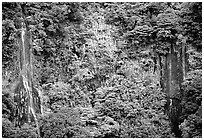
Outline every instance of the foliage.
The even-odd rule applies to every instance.
[[[51,109],[51,111],[55,112],[65,106],[68,107],[75,107],[80,105],[85,107],[86,106],[88,105],[89,101],[89,97],[82,91],[81,91],[82,89],[76,85],[72,85],[61,82],[57,82],[53,84],[43,85],[44,91],[44,102],[45,106]]]
[[[37,129],[28,125],[26,126],[21,127],[23,128],[18,129],[15,131],[15,135],[14,135],[10,137],[17,138],[38,138]]]
[[[2,102],[3,100],[2,105],[2,113],[4,118],[8,118],[9,120],[13,120],[15,111],[16,107],[15,109],[15,104],[13,100],[13,99],[9,93],[5,93],[5,90],[2,97]]]
[[[26,124],[20,128],[14,127],[12,123],[13,122],[11,122],[7,119],[3,118],[2,121],[2,137],[7,138],[38,138],[38,136],[36,128],[35,128],[31,126]]]
[[[193,71],[190,71],[187,76],[185,82],[183,83],[183,87],[185,92],[183,100],[183,113],[182,117],[184,120],[180,127],[181,127],[183,137],[194,137],[192,138],[198,137],[202,137],[202,74],[201,70],[197,70]]]
[[[4,14],[4,16],[2,18],[2,46],[3,46],[2,50],[4,53],[2,55],[3,64],[3,68],[10,67],[9,64],[12,63],[14,64],[15,60],[16,60],[15,55],[17,49],[14,44],[15,42],[15,38],[16,28],[14,24],[15,24],[13,20],[14,18],[15,13],[17,8],[16,7],[16,3],[3,3],[2,7],[3,7],[2,11]],[[11,10],[11,9],[15,9],[16,10]]]
[[[184,30],[183,30],[185,35],[188,36],[188,42],[192,43],[195,48],[200,51],[202,48],[201,40],[202,36],[202,23],[201,25],[202,17],[202,4],[198,2],[194,2],[196,3],[183,3],[182,6],[183,7],[181,12],[182,22],[181,20],[181,25],[182,25]]]
[[[184,96],[183,101],[184,99],[184,111],[186,116],[193,114],[198,110],[199,106],[201,107],[202,103],[202,74],[200,70],[195,70],[197,71],[193,71],[189,72],[185,82],[183,83],[184,93],[185,93]]]
[[[13,131],[14,127],[12,123],[13,122],[11,122],[7,119],[6,118],[2,118],[2,137],[7,138],[11,137],[14,133]]]
[[[195,71],[199,69],[203,69],[201,68],[202,64],[202,53],[198,51],[195,50],[195,49],[191,49],[188,51],[189,61],[189,67],[190,71],[196,70]]]
[[[170,128],[170,121],[167,116],[164,106],[168,104],[166,100],[167,96],[160,87],[161,77],[160,73],[165,73],[165,58],[169,50],[171,43],[175,45],[176,54],[182,47],[182,45],[187,47],[189,70],[182,85],[182,111],[180,129],[182,132],[182,137],[201,137],[202,111],[202,72],[201,68],[202,64],[201,42],[202,32],[202,4],[197,2],[193,3],[164,2],[121,2],[115,3],[109,2],[97,3],[55,2],[57,3],[42,2],[38,3],[32,2],[28,3],[13,3],[3,2],[2,7],[2,66],[3,70],[2,75],[3,79],[2,108],[2,123],[3,127],[2,131],[3,137],[13,138],[34,137],[39,137],[34,126],[26,125],[19,128],[14,126],[13,118],[15,117],[15,105],[13,95],[13,84],[19,75],[18,60],[18,48],[16,44],[16,36],[19,32],[22,11],[19,5],[23,5],[25,9],[24,15],[32,35],[33,67],[34,73],[33,84],[42,89],[42,95],[44,114],[39,116],[38,120],[40,127],[40,137],[45,138],[94,138],[153,138],[157,138],[175,137]],[[156,62],[160,55],[160,62]]]
[[[65,108],[65,107],[55,113],[52,113],[42,117],[40,120],[40,136],[43,138],[63,138],[80,137],[89,137],[89,134],[85,129],[81,128],[80,115],[78,110],[70,108]]]
[[[154,75],[147,75],[143,78],[141,75],[136,77],[131,77],[134,79],[127,79],[123,77],[116,77],[110,81],[113,87],[104,87],[97,90],[95,94],[95,105],[94,107],[98,113],[102,116],[106,115],[112,118],[120,124],[121,131],[120,129],[119,137],[138,137],[136,138],[143,137],[171,137],[170,129],[167,129],[169,124],[167,117],[164,113],[164,109],[161,102],[163,100],[165,100],[166,95],[160,91],[159,87],[156,86],[155,81],[150,81],[152,80],[150,76]],[[141,84],[136,83],[141,79]],[[134,82],[130,80],[136,79],[138,80]]]
[[[202,136],[202,117],[200,116],[198,116],[194,114],[190,115],[189,115],[187,119],[185,119],[185,121],[181,124],[182,136],[185,138],[201,138]]]

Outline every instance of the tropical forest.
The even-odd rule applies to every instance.
[[[2,138],[8,138],[202,138],[202,2],[197,2],[2,2],[2,97]]]

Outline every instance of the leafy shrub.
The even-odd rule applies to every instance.
[[[200,70],[194,70],[196,71],[192,71],[188,72],[186,79],[183,83],[184,97],[182,101],[183,111],[182,110],[183,115],[183,119],[185,119],[189,116],[188,115],[196,113],[196,112],[201,105],[202,99],[202,71]]]
[[[27,125],[26,124],[24,125],[20,128],[14,127],[14,125],[7,119],[3,118],[2,121],[2,137],[7,138],[37,138],[38,136],[36,128],[31,127],[33,126]]]
[[[99,109],[99,114],[106,115],[112,118],[120,124],[120,130],[119,137],[126,137],[124,138],[131,137],[141,138],[154,137],[173,137],[170,130],[168,118],[164,113],[164,109],[162,105],[161,101],[165,99],[166,94],[160,91],[160,89],[157,85],[153,75],[148,74],[144,75],[137,76],[137,80],[132,80],[129,76],[129,78],[115,76],[112,80],[111,87],[104,87],[102,91],[101,92],[97,91],[96,93],[101,93],[96,97],[100,99],[97,105],[97,109]],[[142,81],[141,84],[138,84],[138,81]],[[116,136],[118,135],[109,135],[112,136]]]
[[[187,119],[185,119],[183,123],[180,126],[181,131],[182,129],[182,137],[187,138],[201,138],[202,136],[202,117],[200,116],[198,116],[194,114],[190,115],[189,115]]]
[[[131,103],[127,103],[123,102],[120,100],[113,99],[109,99],[107,100],[106,100],[102,106],[100,111],[105,115],[109,116],[115,120],[120,122],[122,118],[125,118],[128,114],[129,110],[130,112],[131,107]]]
[[[84,92],[78,85],[74,84],[73,85],[62,82],[55,82],[53,85],[52,83],[48,86],[49,85],[44,85],[45,91],[46,91],[44,95],[45,102],[45,106],[46,106],[51,109],[51,110],[55,112],[59,110],[63,107],[65,106],[70,107],[75,107],[79,105],[87,106],[88,101],[89,101],[88,97]]]
[[[189,69],[193,71],[193,70],[202,69],[202,53],[198,52],[193,49],[191,49],[188,51],[189,57]]]
[[[25,125],[19,129],[18,127],[15,131],[15,135],[14,135],[11,137],[18,138],[38,138],[37,129],[29,125]]]
[[[119,135],[119,127],[120,129],[119,123],[112,118],[110,117],[104,117],[104,119],[101,126],[99,127],[100,137],[105,138],[115,138],[119,137],[120,133]]]
[[[194,93],[192,92],[197,93],[201,93],[202,91],[202,71],[200,70],[194,70],[196,71],[191,71],[187,73],[187,76],[183,84],[183,88],[185,91],[185,95],[189,97],[190,96],[192,96],[190,95]]]
[[[4,89],[2,97],[2,113],[4,118],[7,118],[12,121],[14,118],[15,108],[16,110],[15,105],[15,104],[11,95],[12,94],[8,92],[10,91],[5,91]]]
[[[8,119],[4,118],[2,120],[2,137],[5,138],[10,138],[14,133],[13,128],[14,130],[14,126],[13,125]]]
[[[49,114],[43,117],[41,117],[40,122],[40,133],[41,137],[46,138],[53,138],[78,137],[89,137],[89,134],[85,129],[81,128],[80,115],[79,111],[76,109],[66,108],[64,108],[58,111],[59,112]]]
[[[55,83],[50,85],[50,88],[48,92],[47,91],[47,95],[49,99],[49,103],[50,107],[53,111],[57,111],[58,110],[65,105],[71,105],[71,100],[73,100],[73,96],[70,91],[69,88],[70,90],[70,85],[66,84],[62,82],[57,82]]]
[[[185,137],[201,137],[202,135],[202,71],[200,70],[194,70],[196,71],[192,71],[188,72],[186,79],[183,84],[184,93],[184,97],[182,101],[183,111],[182,109],[182,114],[181,118],[183,119],[183,123],[181,123],[180,127],[182,132],[182,136]]]

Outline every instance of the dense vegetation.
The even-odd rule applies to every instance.
[[[168,2],[164,3],[145,2],[131,3],[127,2],[121,3],[50,3],[11,3],[3,2],[2,7],[2,117],[2,137],[11,138],[25,138],[29,137],[36,138],[104,138],[167,138],[171,137],[198,138],[202,137],[202,3],[172,3]],[[21,23],[25,19],[32,37],[33,86],[40,91],[43,111],[37,114],[38,128],[32,123],[24,123],[19,126],[15,125],[18,107],[15,90],[19,76],[22,72],[20,68],[19,46],[17,39],[21,30]],[[173,85],[173,79],[178,83]],[[180,87],[174,89],[176,84]]]

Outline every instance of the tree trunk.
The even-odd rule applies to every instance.
[[[32,68],[32,50],[31,37],[31,33],[29,32],[25,23],[25,21],[22,21],[21,28],[20,36],[18,37],[17,41],[19,48],[19,56],[20,72],[18,80],[18,83],[14,91],[14,100],[17,104],[16,113],[15,125],[20,127],[25,124],[31,124],[33,121],[38,129],[38,123],[36,113],[40,113],[42,112],[41,107],[41,103],[40,94],[38,90],[34,88],[32,80],[33,75]]]

